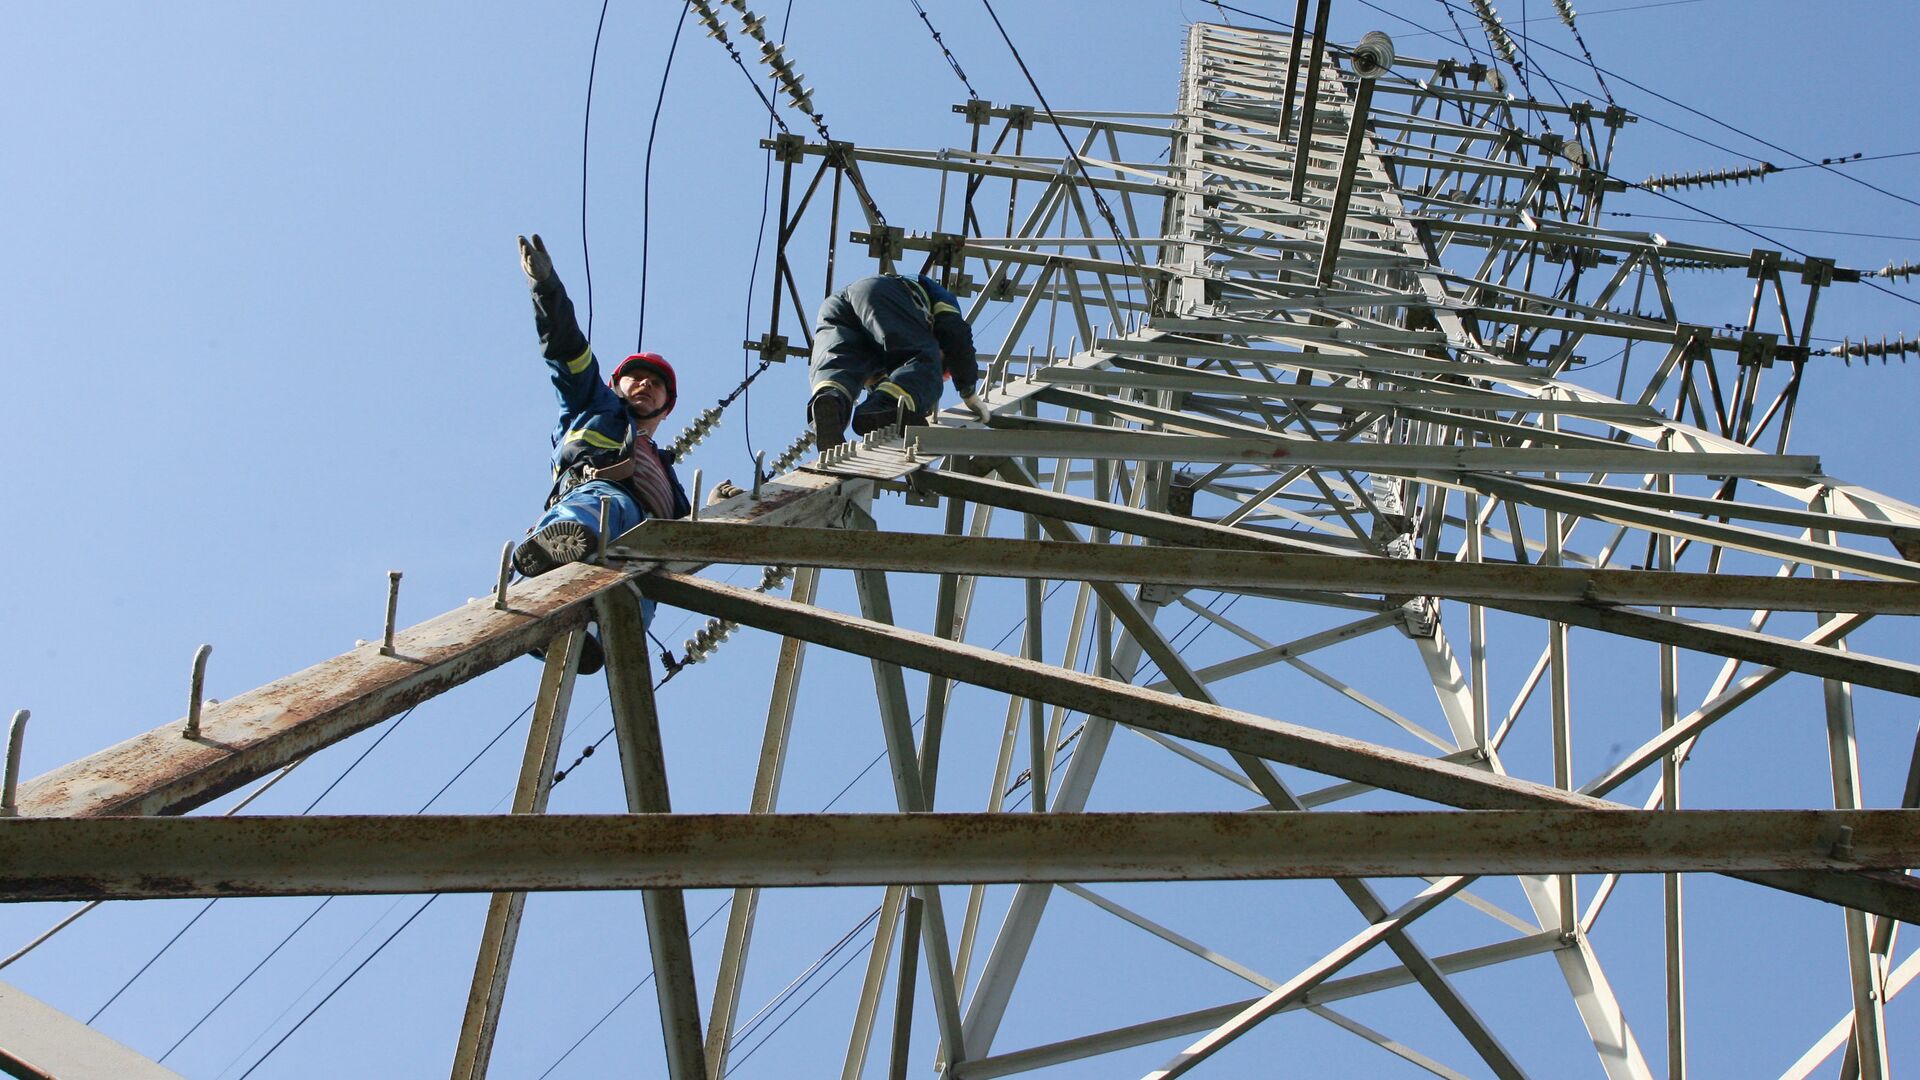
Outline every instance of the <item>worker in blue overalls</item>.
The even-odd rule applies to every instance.
[[[961,314],[956,296],[930,277],[883,274],[856,280],[823,301],[817,314],[811,355],[809,416],[818,449],[825,450],[844,442],[849,418],[854,432],[862,435],[893,423],[903,410],[908,422],[924,424],[938,406],[943,377],[950,378],[966,405],[984,420],[987,412],[975,394],[980,376],[970,326]]]
[[[675,472],[673,454],[654,445],[654,434],[678,398],[675,370],[658,353],[636,353],[625,358],[602,383],[599,366],[539,235],[518,239],[521,264],[531,286],[537,330],[561,411],[552,438],[553,483],[546,510],[512,554],[513,566],[527,578],[544,574],[563,564],[589,558],[598,548],[603,503],[608,541],[650,518],[681,518],[689,515],[690,503]],[[589,675],[600,668],[600,648],[590,637],[579,671]],[[653,604],[645,601],[642,615],[650,622]]]

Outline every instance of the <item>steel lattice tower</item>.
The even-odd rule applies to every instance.
[[[643,889],[670,1076],[719,1075],[735,1028],[762,887],[804,885],[885,887],[844,1062],[798,1062],[796,1075],[873,1075],[890,1007],[895,1067],[979,1079],[1050,1069],[1158,1043],[1163,1075],[1251,1075],[1233,1040],[1308,1011],[1373,1044],[1378,1068],[1449,1075],[1650,1077],[1685,1060],[1690,875],[1723,873],[1790,900],[1844,952],[1850,992],[1807,1005],[1834,1024],[1785,1075],[1803,1076],[1838,1051],[1853,1076],[1887,1076],[1886,1011],[1920,966],[1895,960],[1895,924],[1920,918],[1915,778],[1901,808],[1863,808],[1854,688],[1899,702],[1920,693],[1920,666],[1847,646],[1873,616],[1920,614],[1920,509],[1822,474],[1818,458],[1786,451],[1821,290],[1861,276],[1830,261],[1702,247],[1598,225],[1624,109],[1521,100],[1489,68],[1229,26],[1193,26],[1175,111],[1147,116],[967,103],[968,149],[893,151],[781,135],[783,240],[827,181],[857,186],[867,252],[886,266],[922,256],[968,299],[988,363],[986,425],[949,410],[928,428],[893,429],[790,470],[685,522],[650,522],[607,547],[607,558],[525,582],[206,711],[27,782],[0,837],[6,897],[46,899],[617,888]],[[540,646],[548,657],[512,817],[191,819],[175,816]],[[740,625],[782,637],[754,787],[735,815],[672,814],[638,594],[716,619],[690,647],[698,660]],[[1740,725],[1778,684],[1817,688],[1832,802],[1781,811],[1682,800],[1688,760],[1741,759]],[[1079,919],[1119,920],[1141,966],[1212,963],[1246,989],[1089,1027],[1047,989]],[[811,694],[884,731],[898,814],[794,815],[778,802],[796,714]],[[544,816],[585,623],[601,625],[630,816]],[[1102,883],[1221,881],[1196,906],[1228,905],[1307,960],[1262,970]],[[494,893],[453,1075],[484,1076],[526,892]],[[1744,328],[1683,318],[1668,277],[1680,267],[1743,275],[1753,283]],[[924,233],[879,218],[864,179],[885,169],[938,175],[941,199]],[[716,973],[696,980],[681,888],[736,888]],[[984,773],[941,764],[964,713],[1005,719]],[[969,615],[994,590],[1027,617],[1017,653],[969,637]],[[873,697],[801,678],[810,648],[871,660]],[[1660,895],[1625,928],[1595,926],[1627,874],[1660,875]],[[1576,1014],[1585,1038],[1542,1048],[1512,994]],[[940,534],[879,529],[889,495],[945,510]],[[1096,785],[1127,739],[1163,782]],[[1612,946],[1662,956],[1629,996],[1609,975]],[[760,589],[729,588],[696,573],[729,562],[769,567]],[[852,570],[858,614],[818,605],[823,574]],[[1074,329],[1067,352],[1024,353],[1042,319]],[[1581,376],[1589,353],[1622,351],[1613,393]],[[1355,1016],[1380,998],[1409,1005],[1405,1031]],[[925,601],[895,602],[893,574],[937,574]],[[777,307],[762,355],[794,354]],[[1055,123],[1073,148],[1062,157],[1033,149]],[[774,292],[799,300],[785,248]],[[1204,649],[1180,637],[1194,619],[1213,630]],[[1005,1037],[1014,1006],[1037,1040]]]

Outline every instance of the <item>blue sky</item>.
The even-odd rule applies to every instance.
[[[348,4],[8,5],[10,60],[0,71],[0,187],[11,210],[0,271],[0,516],[8,575],[0,634],[0,709],[32,708],[27,776],[180,716],[194,647],[214,644],[207,692],[225,698],[378,636],[387,569],[402,569],[401,622],[423,620],[487,589],[502,541],[519,534],[545,493],[551,411],[512,238],[541,231],[584,314],[581,184],[583,101],[598,4]],[[749,330],[746,289],[761,212],[765,115],[740,72],[694,27],[682,37],[655,142],[649,217],[641,214],[646,131],[678,3],[612,3],[600,48],[587,176],[595,339],[612,355],[633,345],[647,227],[647,347],[671,358],[683,377],[676,428],[741,378],[740,340],[765,328],[766,261]],[[1647,118],[1622,135],[1622,175],[1793,161],[1748,134],[1813,158],[1920,152],[1920,123],[1895,99],[1919,17],[1909,3],[1594,3],[1581,28],[1622,104]],[[444,897],[252,1075],[263,1077],[431,1074],[450,1054],[484,898]],[[965,145],[961,87],[905,1],[796,2],[787,41],[836,137],[879,146]],[[504,1023],[497,1075],[538,1075],[645,971],[637,896],[537,897]],[[1220,16],[1209,3],[1001,4],[1008,28],[1057,108],[1170,109],[1186,20]],[[1863,269],[1920,258],[1919,156],[1846,167],[1902,200],[1811,168],[1681,199],[1798,248]],[[373,898],[338,902],[167,1062],[194,1077],[236,1076],[419,903]],[[719,810],[745,805],[773,647],[749,632],[661,692],[677,807]],[[318,900],[222,902],[99,1019],[103,1030],[157,1057]],[[329,794],[317,813],[414,811],[530,699],[537,667],[525,662],[422,707]],[[1907,434],[1920,367],[1825,365],[1808,382],[1795,449],[1822,454],[1828,473],[1912,498]],[[1739,958],[1738,942],[1780,908],[1757,889],[1709,884],[1698,935],[1734,957],[1699,988],[1729,1006],[1715,1054],[1777,1072],[1810,1038],[1788,963]],[[1,976],[84,1019],[201,906],[151,902],[102,909]],[[788,775],[787,809],[824,806],[881,747],[864,700],[844,708],[817,684]],[[783,894],[768,910],[746,1008],[769,998],[877,901],[845,892]],[[804,371],[795,363],[772,370],[690,461],[710,478],[750,474],[746,443],[777,450],[801,430]],[[1817,773],[1788,773],[1779,756],[1823,751],[1799,699],[1783,699],[1753,743],[1702,768],[1782,777],[1750,798],[1818,806]],[[928,0],[925,6],[982,96],[1001,103],[1033,99],[981,6]],[[794,1075],[799,1062],[837,1061],[858,962],[737,1075]],[[1914,335],[1917,285],[1891,285],[1905,300],[1855,287],[1822,298],[1820,337]],[[1406,55],[1460,55],[1421,29],[1451,27],[1432,1],[1341,2],[1332,36],[1386,29]],[[658,1051],[648,986],[552,1074],[596,1076]],[[1865,695],[1870,802],[1897,798],[1912,712]],[[1614,199],[1617,223],[1742,250],[1764,242],[1644,194]],[[518,728],[433,804],[436,811],[488,811],[511,790]],[[298,813],[377,736],[364,735],[315,758],[254,809]],[[1282,969],[1297,949],[1236,919],[1241,891],[1194,889],[1205,923]],[[1118,953],[1077,982],[1089,1018],[1151,1013]],[[554,810],[612,810],[619,781],[609,753],[555,792]],[[1243,992],[1224,975],[1182,968],[1160,991],[1172,1009]],[[893,222],[930,229],[929,189],[875,178]],[[1130,745],[1111,769],[1116,791],[1154,790],[1165,763]],[[0,953],[55,921],[63,905],[0,909]],[[563,762],[606,727],[601,688],[583,684]],[[1265,1046],[1361,1053],[1360,1042],[1288,1021]],[[1703,323],[1742,319],[1744,283],[1698,286]],[[1502,7],[1557,49],[1574,50],[1545,0]],[[841,807],[877,810],[891,798],[879,769],[858,780]],[[1083,910],[1058,922],[1062,956],[1106,931]],[[1911,659],[1916,635],[1905,623],[1876,629],[1873,651]],[[1013,592],[977,619],[983,643],[1018,617]],[[940,512],[892,505],[889,527],[937,530]],[[1550,1041],[1575,1022],[1563,1007],[1515,1042]],[[984,775],[982,743],[959,741],[954,775]],[[1542,52],[1541,61],[1588,97],[1592,73]],[[1197,782],[1168,803],[1238,805]],[[1369,1051],[1328,1074],[1363,1075],[1392,1061]],[[656,629],[672,644],[698,625],[665,610]],[[1657,957],[1657,937],[1641,933],[1615,948]],[[1262,897],[1321,896],[1325,885],[1271,887]],[[698,939],[708,977],[723,918]],[[724,898],[694,893],[687,904],[696,924]],[[1628,78],[1747,135],[1627,85]],[[1291,3],[1239,4],[1285,20]],[[1644,917],[1655,891],[1611,919]],[[1657,1045],[1660,1016],[1632,1017]]]

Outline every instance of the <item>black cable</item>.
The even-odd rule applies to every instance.
[[[216,897],[210,900],[103,1003],[86,1021],[90,1025],[123,994],[220,900]],[[303,816],[308,814],[374,750],[412,714],[417,705],[405,712],[362,752],[299,813]]]
[[[332,895],[325,898],[311,911],[211,1007],[197,1019],[193,1025],[172,1044],[159,1060],[163,1062],[223,1006],[338,896]],[[530,703],[491,739],[416,811],[416,815],[422,814],[528,714],[534,706]],[[309,812],[317,803],[317,799],[307,807]]]
[[[1581,18],[1614,13],[1624,13],[1647,9],[1703,2],[1703,0],[1657,0],[1657,2],[1635,4],[1625,6],[1605,8],[1583,9],[1578,13]],[[1413,34],[1404,35],[1408,38],[1423,36],[1436,36],[1444,38],[1444,33],[1439,31],[1424,30]],[[1535,21],[1553,21],[1546,16],[1515,20],[1516,23],[1529,23]]]
[[[1679,199],[1663,191],[1628,181],[1629,187],[1652,194],[1696,213],[1705,215],[1719,223],[1739,230],[1762,240],[1771,245],[1790,251],[1804,259],[1809,257],[1806,252],[1769,236],[1752,228],[1730,220]],[[1860,283],[1908,303],[1920,306],[1920,299],[1912,298],[1862,277]]]
[[[811,993],[790,1011],[784,1019],[758,1043],[729,1066],[725,1075],[730,1075],[781,1030],[789,1020],[805,1007],[816,996],[834,981],[840,973],[855,960],[861,957],[865,950],[850,952],[845,960]],[[869,948],[875,947],[871,942]]]
[[[650,969],[646,976],[611,1007],[555,1061],[536,1080],[542,1080],[553,1072],[576,1049],[624,1004],[654,977],[654,972]],[[689,934],[689,938],[699,933],[722,911],[727,909],[732,902],[730,896],[712,910]]]
[[[746,341],[752,338],[754,299],[757,288],[757,276],[765,244],[765,227],[770,210],[771,168],[773,161],[773,149],[769,147],[764,151],[762,203],[759,222],[756,231],[756,240],[746,291],[745,309],[742,340]],[[748,460],[755,463],[756,474],[758,470],[758,461],[751,435],[751,401],[749,392],[744,399],[741,424]],[[743,346],[742,359],[743,384],[749,381],[752,351]],[[783,18],[781,37],[786,38],[792,10],[792,0],[788,0]],[[771,140],[773,132],[774,116],[770,114],[765,138]]]
[[[1805,232],[1886,240],[1920,242],[1920,236],[1914,236],[1788,226],[1772,224],[1740,223],[1749,227]],[[1603,211],[1603,216],[1635,218],[1694,223],[1718,223],[1709,218],[1698,218],[1670,215],[1658,215],[1617,211]]]
[[[1882,160],[1920,155],[1920,151],[1903,152],[1872,155],[1857,154],[1847,157],[1822,159],[1819,163],[1810,162],[1806,164],[1783,167],[1775,169],[1776,173],[1809,168],[1824,168],[1854,164],[1858,162]]]
[[[589,1036],[602,1025],[611,1014],[642,988],[653,976],[651,968],[645,977],[617,1001],[589,1030],[578,1039],[545,1071],[539,1075],[542,1079],[548,1075]],[[885,757],[887,751],[883,751],[866,764],[855,776],[817,812],[824,813],[831,810],[853,787]],[[1026,624],[1023,616],[1008,629],[991,649],[997,651],[1019,630]],[[587,757],[591,756],[593,751],[612,734],[611,728],[605,735],[581,753],[567,771],[576,766]],[[1043,595],[1043,602],[1052,597],[1065,582],[1057,579],[1052,587]],[[834,949],[842,947],[847,939],[858,932],[859,926],[847,934],[829,950],[829,956]],[[710,913],[704,921],[700,924],[702,928],[721,910],[717,908],[714,913]],[[912,727],[917,728],[924,719],[924,714],[913,721]],[[735,1040],[745,1038],[750,1032],[736,1033]],[[700,932],[697,927],[689,936]],[[730,899],[725,903],[731,903]]]
[[[239,1080],[245,1080],[329,1001],[342,989],[421,914],[445,893],[434,893],[423,903],[344,978],[305,1014],[241,1075]]]
[[[994,9],[990,0],[980,0],[983,4],[1052,125],[1061,139],[1069,157],[1085,184],[1098,212],[1114,236],[1124,258],[1138,269],[1144,270],[1133,250],[1126,242],[1112,210],[1096,185],[1078,151],[1060,123],[1025,61]],[[1156,301],[1157,284],[1146,280],[1143,272],[1142,277],[1150,308]]]
[[[581,237],[585,278],[588,341],[592,339],[593,312],[593,298],[590,253],[588,248],[587,233],[588,147],[589,143],[591,108],[599,47],[610,0],[603,0],[592,49],[583,120],[581,182]]]
[[[1599,70],[1647,94],[1762,145],[1779,153],[1787,155],[1810,167],[1820,168],[1835,175],[1881,194],[1919,208],[1920,201],[1890,191],[1836,170],[1831,162],[1819,162],[1742,129],[1658,92],[1613,70],[1601,68]],[[1569,60],[1578,60],[1573,55],[1540,42],[1542,47]]]
[[[918,0],[909,0],[927,28],[935,43],[940,49],[950,67],[966,88],[971,98],[980,98],[978,92],[974,89],[953,53],[948,49],[941,35],[931,22],[926,10]]]
[[[824,952],[747,1021],[746,1026],[729,1041],[729,1050],[742,1044],[769,1021],[773,1013],[812,978],[814,974],[832,960],[864,930],[879,918],[885,908],[883,903],[873,908]]]
[[[691,6],[691,0],[685,0],[673,34],[663,69],[655,105],[650,123],[643,164],[641,220],[640,227],[641,252],[640,265],[641,279],[635,350],[643,349],[648,279],[648,255],[651,164],[659,119],[679,40],[686,21],[686,15]]]

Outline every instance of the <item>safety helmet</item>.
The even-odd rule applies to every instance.
[[[677,378],[673,368],[662,356],[652,353],[637,353],[628,356],[616,365],[608,380],[609,387],[615,388],[619,378],[635,367],[645,368],[657,375],[663,380],[667,403],[656,415],[664,415],[672,410],[677,400]]]

